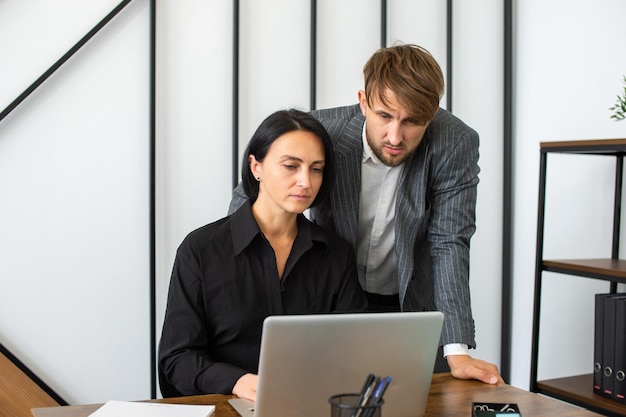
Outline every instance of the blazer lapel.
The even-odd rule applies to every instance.
[[[418,235],[424,235],[428,222],[428,208],[426,157],[428,153],[429,143],[427,135],[418,149],[406,162],[401,177],[396,205],[395,220],[395,235],[396,255],[398,259],[398,279],[401,304],[403,303],[409,283],[413,275],[416,266],[414,262],[415,246]]]
[[[358,213],[360,197],[361,163],[363,151],[362,140],[363,118],[360,114],[348,122],[339,141],[335,143],[336,169],[335,191],[333,192],[331,201],[335,215],[334,222],[338,234],[348,241],[356,250],[358,233]]]

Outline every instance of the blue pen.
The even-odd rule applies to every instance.
[[[386,390],[390,383],[392,378],[388,376],[379,381],[374,392],[374,393],[366,404],[367,406],[375,406],[379,405]],[[365,411],[362,417],[371,417],[375,409],[376,408],[372,407]]]
[[[381,380],[376,389],[370,403],[372,405],[377,405],[381,400],[387,388],[390,383],[392,378],[389,375]]]

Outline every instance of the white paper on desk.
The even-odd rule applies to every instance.
[[[112,400],[106,403],[96,411],[89,416],[92,417],[206,417],[210,416],[215,412],[215,405],[192,405],[139,402],[129,402]]]

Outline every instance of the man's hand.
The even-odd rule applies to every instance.
[[[497,366],[488,362],[478,359],[473,358],[468,355],[448,355],[446,358],[451,371],[452,376],[459,379],[476,379],[489,384],[495,384],[504,382],[498,371]]]
[[[249,373],[244,375],[238,379],[234,387],[232,393],[236,395],[241,398],[248,399],[256,402],[256,396],[258,381],[258,375]]]

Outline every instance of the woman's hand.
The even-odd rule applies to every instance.
[[[256,396],[258,381],[258,375],[249,373],[244,375],[238,379],[233,389],[232,393],[240,398],[248,399],[256,402]]]

